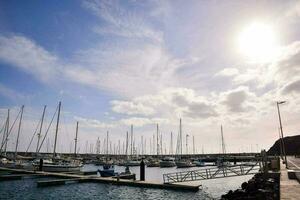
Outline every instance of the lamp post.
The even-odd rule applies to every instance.
[[[282,144],[282,148],[284,156],[286,168],[288,168],[287,163],[287,159],[286,155],[285,146],[283,138],[283,132],[281,118],[279,107],[280,104],[283,104],[287,101],[278,101],[276,102],[278,114],[280,126],[281,138]]]

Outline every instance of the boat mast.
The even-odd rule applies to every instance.
[[[186,135],[186,154],[188,154],[188,139],[189,135],[187,133]]]
[[[161,156],[163,153],[163,149],[162,136],[162,132],[160,135],[160,148]]]
[[[141,154],[144,155],[144,147],[143,140],[143,136],[141,136]]]
[[[152,152],[152,137],[150,135],[149,146],[150,150],[149,152],[150,156],[152,154],[151,150]]]
[[[173,153],[173,134],[171,131],[171,137],[170,146],[170,150],[169,154],[172,155]]]
[[[120,144],[121,146],[120,142],[120,138],[118,141],[118,150],[117,148],[118,152],[117,152],[120,157],[121,152],[121,148]]]
[[[100,140],[98,136],[96,143],[96,154],[100,154]]]
[[[0,156],[2,153],[2,148],[6,140],[6,136],[7,128],[8,115],[7,114],[6,120],[4,124],[4,127],[2,140],[1,144],[0,148],[1,146],[0,151]],[[8,111],[9,113],[9,110]]]
[[[16,160],[17,155],[17,151],[18,147],[19,139],[21,127],[22,118],[23,114],[24,106],[23,104],[21,108],[21,113],[20,118],[18,130],[16,144],[15,151],[14,160]]]
[[[77,121],[76,125],[76,129],[75,140],[74,138],[75,142],[74,153],[75,158],[77,155],[76,156],[77,152],[77,148],[78,134],[78,128],[79,122]]]
[[[222,147],[222,151],[224,157],[226,153],[224,138],[223,135],[223,129],[221,124],[221,137]]]
[[[182,157],[182,151],[183,147],[182,144],[183,146],[182,137],[182,122],[180,117],[180,154]]]
[[[131,125],[131,157],[133,154],[133,125]]]
[[[157,139],[156,137],[157,141],[157,155],[159,155],[160,148],[159,145],[159,127],[157,123]]]
[[[55,139],[54,143],[53,158],[55,158],[56,154],[56,149],[57,141],[57,137],[59,125],[60,113],[61,106],[61,102],[59,102],[58,109],[57,123],[56,126]]]
[[[9,121],[10,115],[10,111],[8,108],[7,126],[6,131],[5,138],[4,142],[5,142],[4,150],[4,154],[6,157],[7,145],[8,141],[9,129]]]
[[[37,133],[38,138],[36,150],[36,155],[38,152],[38,151],[41,135],[42,129],[44,118],[45,113],[46,109],[46,105],[45,104],[42,115],[41,123],[39,131],[38,135]]]
[[[107,139],[106,146],[106,154],[108,158],[109,150],[109,133],[107,130],[107,137],[106,141]]]
[[[126,133],[126,144],[125,153],[128,158],[128,142],[129,144],[128,139],[128,130]]]
[[[50,146],[50,142],[49,138],[47,138],[47,142],[46,153],[49,153]]]
[[[193,137],[193,154],[195,154],[195,147],[194,134]]]

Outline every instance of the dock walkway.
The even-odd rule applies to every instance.
[[[59,173],[39,171],[34,171],[19,169],[13,169],[0,167],[0,171],[7,171],[12,173],[29,174],[33,174],[50,177],[55,177],[60,179],[56,180],[37,181],[37,185],[40,187],[52,186],[57,185],[63,185],[69,182],[74,182],[79,183],[84,182],[103,183],[107,183],[117,185],[129,186],[140,187],[151,188],[164,189],[177,190],[194,191],[198,191],[201,185],[197,184],[198,185],[192,184],[179,184],[175,183],[165,184],[157,182],[132,180],[109,178],[100,177],[93,175],[70,174],[66,173]]]
[[[285,200],[299,200],[300,198],[300,187],[299,180],[295,179],[289,179],[288,172],[288,171],[285,167],[285,166],[281,161],[281,166],[280,164],[281,169],[280,186],[280,199]],[[293,158],[288,158],[288,165],[290,169],[299,170],[299,172],[295,172],[297,173],[300,173],[300,168],[298,168],[297,160],[296,162]]]

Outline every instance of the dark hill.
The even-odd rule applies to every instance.
[[[284,137],[284,142],[287,156],[288,155],[300,155],[300,135],[298,135],[294,136]],[[268,151],[268,155],[279,155],[280,153],[280,140],[278,139],[274,144]]]

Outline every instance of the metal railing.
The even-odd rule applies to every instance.
[[[173,173],[163,174],[163,179],[164,183],[173,183],[182,182],[195,181],[211,179],[221,178],[246,175],[255,174],[261,169],[261,163],[259,162],[254,162],[256,163],[247,164],[243,164],[230,166],[226,166],[211,168],[202,169],[190,171],[177,172]]]

